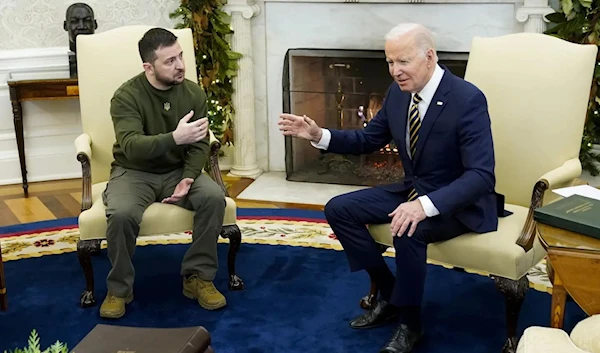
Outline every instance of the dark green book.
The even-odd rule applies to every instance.
[[[573,195],[534,210],[534,218],[537,222],[600,239],[600,200],[590,198],[578,195]]]

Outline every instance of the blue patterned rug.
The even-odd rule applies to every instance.
[[[231,292],[227,290],[226,258],[228,243],[218,245],[220,265],[216,286],[227,296],[228,306],[222,310],[211,312],[204,310],[181,294],[180,262],[188,246],[184,233],[178,241],[168,242],[162,240],[148,241],[137,248],[134,260],[136,267],[135,300],[128,308],[126,316],[116,321],[101,319],[98,314],[99,305],[106,293],[105,278],[110,266],[104,248],[100,256],[93,258],[98,306],[86,309],[78,307],[79,297],[85,283],[72,243],[76,225],[63,220],[61,224],[46,223],[0,230],[3,251],[8,259],[5,265],[10,310],[0,313],[0,352],[26,346],[29,334],[34,329],[39,333],[42,350],[58,340],[72,348],[98,323],[148,327],[166,327],[205,326],[211,334],[215,351],[219,353],[234,352],[315,352],[377,352],[388,339],[394,327],[389,326],[367,331],[356,331],[349,328],[348,321],[362,312],[357,303],[368,289],[368,276],[364,273],[349,273],[344,252],[332,250],[338,248],[321,212],[284,209],[240,209],[240,224],[246,238],[238,255],[237,269],[246,286],[245,291]],[[426,338],[413,352],[444,353],[499,352],[505,340],[505,308],[503,296],[497,292],[491,279],[485,276],[455,271],[431,264],[429,268],[423,312]],[[527,295],[521,312],[519,335],[526,327],[534,325],[549,326],[551,297],[548,293],[531,288]],[[586,315],[573,303],[568,303],[565,322],[567,332]],[[27,237],[37,237],[38,246],[30,244]],[[19,249],[14,244],[18,239],[26,249]],[[388,263],[393,270],[393,258],[386,257]],[[11,243],[10,250],[5,250],[5,244]]]

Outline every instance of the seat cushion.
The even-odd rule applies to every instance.
[[[497,231],[482,234],[474,233],[468,233],[447,241],[429,244],[428,249],[428,260],[442,264],[458,267],[516,280],[521,278],[534,266],[542,260],[546,253],[537,238],[532,249],[526,252],[516,244],[530,209],[520,206],[508,204],[506,208],[514,213],[507,217],[500,218]],[[378,225],[370,225],[369,230],[375,241],[381,244],[393,247],[393,243],[389,224],[382,224]]]
[[[140,236],[164,234],[188,231],[192,229],[194,212],[175,205],[156,202],[147,208],[143,215],[140,227]],[[102,200],[102,194],[108,182],[103,182],[92,185],[92,207],[88,210],[82,212],[79,216],[79,221],[80,239],[84,240],[93,239],[105,239],[107,225],[105,211],[105,206]],[[237,208],[234,200],[228,197],[226,199],[227,204],[224,219],[223,225],[234,225],[236,222],[236,212]]]

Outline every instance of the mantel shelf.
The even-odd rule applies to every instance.
[[[294,3],[345,3],[350,5],[355,4],[366,4],[364,3],[373,4],[518,4],[522,5],[524,1],[518,0],[259,0],[259,2],[269,3],[267,2]]]

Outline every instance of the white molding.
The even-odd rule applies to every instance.
[[[220,158],[219,160],[219,169],[222,171],[230,171],[231,169],[231,164],[225,161],[224,159],[222,162]]]
[[[0,50],[0,92],[8,89],[7,80],[24,79],[53,78],[69,78],[69,66],[68,59],[69,47],[51,47],[49,48],[37,48],[14,50]]]
[[[74,179],[81,178],[82,176],[81,172],[76,173],[72,172],[70,173],[65,173],[49,174],[37,176],[29,177],[28,175],[28,182],[29,186],[32,182],[39,182],[61,180]],[[17,178],[4,179],[0,177],[0,185],[22,185],[22,181],[21,177]]]
[[[549,6],[548,0],[524,0],[523,6],[517,9],[515,18],[520,22],[524,22],[524,32],[535,33],[544,33],[546,30],[548,21],[545,16],[554,12],[553,8]]]
[[[254,3],[248,4],[244,4],[238,3],[232,4],[229,0],[228,4],[223,7],[223,11],[227,13],[230,17],[234,12],[240,12],[245,19],[250,19],[260,13],[260,8],[258,4]]]
[[[40,147],[27,149],[28,157],[27,156],[28,182],[33,182],[65,179],[80,178],[82,173],[80,163],[73,157],[76,155],[74,146],[62,146],[58,147]],[[17,150],[13,150],[0,152],[0,185],[22,184]]]
[[[24,139],[33,138],[47,137],[60,136],[78,136],[81,132],[81,127],[75,124],[69,125],[63,124],[47,127],[27,130],[26,128],[24,131]],[[14,129],[9,131],[8,129],[4,131],[0,130],[0,141],[15,140],[15,134]],[[26,148],[26,152],[29,153],[29,149]]]
[[[10,61],[16,59],[29,58],[34,59],[41,58],[45,60],[49,58],[61,58],[65,55],[67,55],[70,50],[68,47],[48,47],[46,48],[33,48],[10,50],[0,50],[0,70],[3,66],[3,62]]]
[[[75,158],[76,154],[73,143],[75,137],[81,133],[78,105],[61,106],[60,108],[54,104],[46,104],[41,101],[36,103],[36,109],[23,109],[24,120],[30,122],[30,127],[26,125],[24,130],[27,177],[29,182],[76,178],[81,177],[81,167]],[[51,47],[14,50],[0,50],[0,100],[0,114],[6,114],[2,121],[7,122],[12,120],[12,109],[10,103],[7,80],[18,80],[56,78],[68,78],[70,74],[68,59],[69,47]],[[19,159],[14,128],[12,124],[4,126],[0,130],[0,141],[4,149],[0,151],[0,185],[15,184],[22,184]],[[62,115],[47,119],[52,114]],[[63,116],[66,112],[70,116]]]
[[[66,145],[55,147],[44,147],[30,148],[26,149],[26,152],[34,157],[41,157],[58,156],[56,155],[65,156],[69,156],[69,158],[75,160],[77,154],[75,150],[74,144],[71,146],[64,146]],[[0,161],[13,160],[18,162],[18,151],[16,149],[12,150],[0,151]]]

